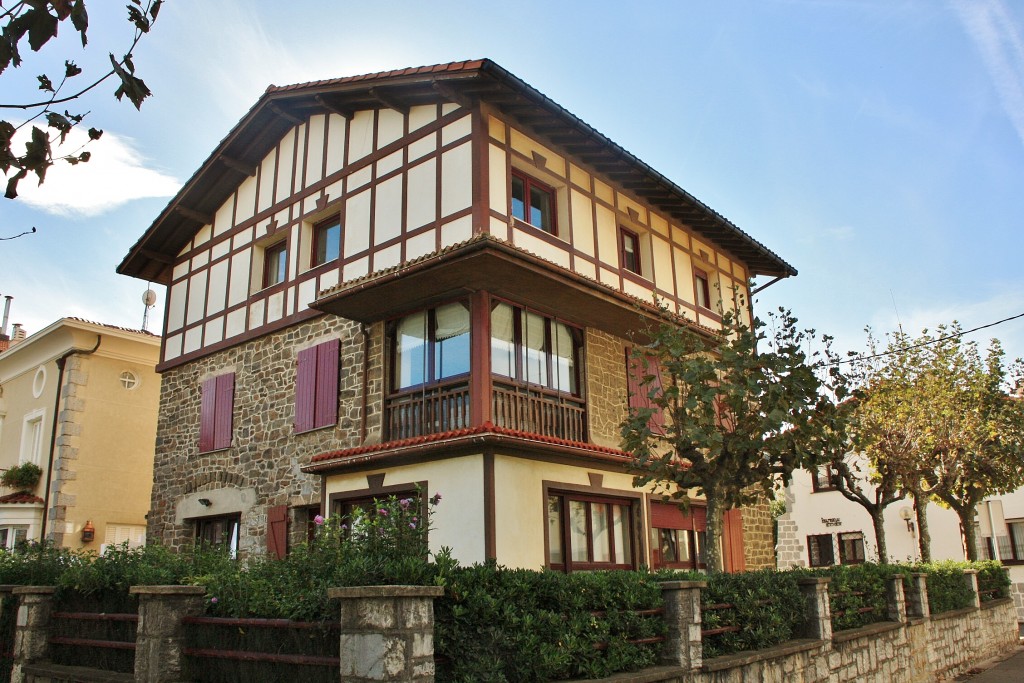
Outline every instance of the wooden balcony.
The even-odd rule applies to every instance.
[[[492,397],[492,421],[495,425],[509,429],[578,442],[586,442],[586,406],[582,399],[528,385],[494,382]],[[470,392],[468,380],[462,380],[457,382],[413,389],[392,395],[386,400],[385,415],[389,440],[398,440],[470,427]]]

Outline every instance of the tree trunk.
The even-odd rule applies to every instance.
[[[973,562],[978,560],[977,531],[974,522],[976,514],[976,504],[971,503],[961,508],[956,510],[959,517],[962,530],[965,554],[967,560]],[[996,538],[993,538],[993,543],[997,542]]]
[[[721,502],[716,492],[705,489],[707,501],[706,516],[706,541],[704,549],[704,556],[708,574],[717,573],[722,573],[724,569],[721,548],[721,539],[723,528],[723,512]]]
[[[870,512],[875,535],[878,554],[878,563],[883,564],[888,563],[888,557],[884,524],[883,508],[879,507]]]
[[[922,562],[932,562],[930,544],[931,541],[927,515],[927,507],[929,503],[928,496],[923,493],[920,489],[916,489],[911,491],[914,499],[918,532],[918,538],[920,553]]]

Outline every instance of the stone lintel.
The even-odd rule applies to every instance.
[[[55,586],[18,586],[13,588],[13,595],[54,595],[57,589]]]
[[[332,588],[328,588],[328,598],[333,599],[384,598],[401,598],[414,597],[435,598],[444,595],[444,588],[440,586],[373,586]]]
[[[660,582],[659,585],[662,591],[671,590],[700,589],[706,588],[708,582],[699,580],[693,580],[689,581],[672,581]]]

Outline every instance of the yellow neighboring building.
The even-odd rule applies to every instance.
[[[146,517],[150,504],[155,436],[161,379],[154,369],[160,351],[160,338],[151,333],[90,322],[74,318],[63,318],[0,353],[0,472],[30,461],[43,470],[35,487],[0,487],[0,544],[9,548],[21,540],[51,540],[59,546],[101,550],[108,544],[125,542],[140,546],[145,540]]]

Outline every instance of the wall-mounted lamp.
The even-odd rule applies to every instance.
[[[81,530],[81,541],[84,543],[89,543],[93,541],[95,537],[95,527],[91,521],[87,521],[83,526]]]
[[[211,500],[207,498],[200,498],[197,502],[201,505],[205,507],[210,507],[212,504]]]
[[[906,522],[907,526],[908,532],[913,533],[915,532],[915,524],[913,520],[914,512],[909,506],[905,506],[899,509],[899,515],[902,520]]]

